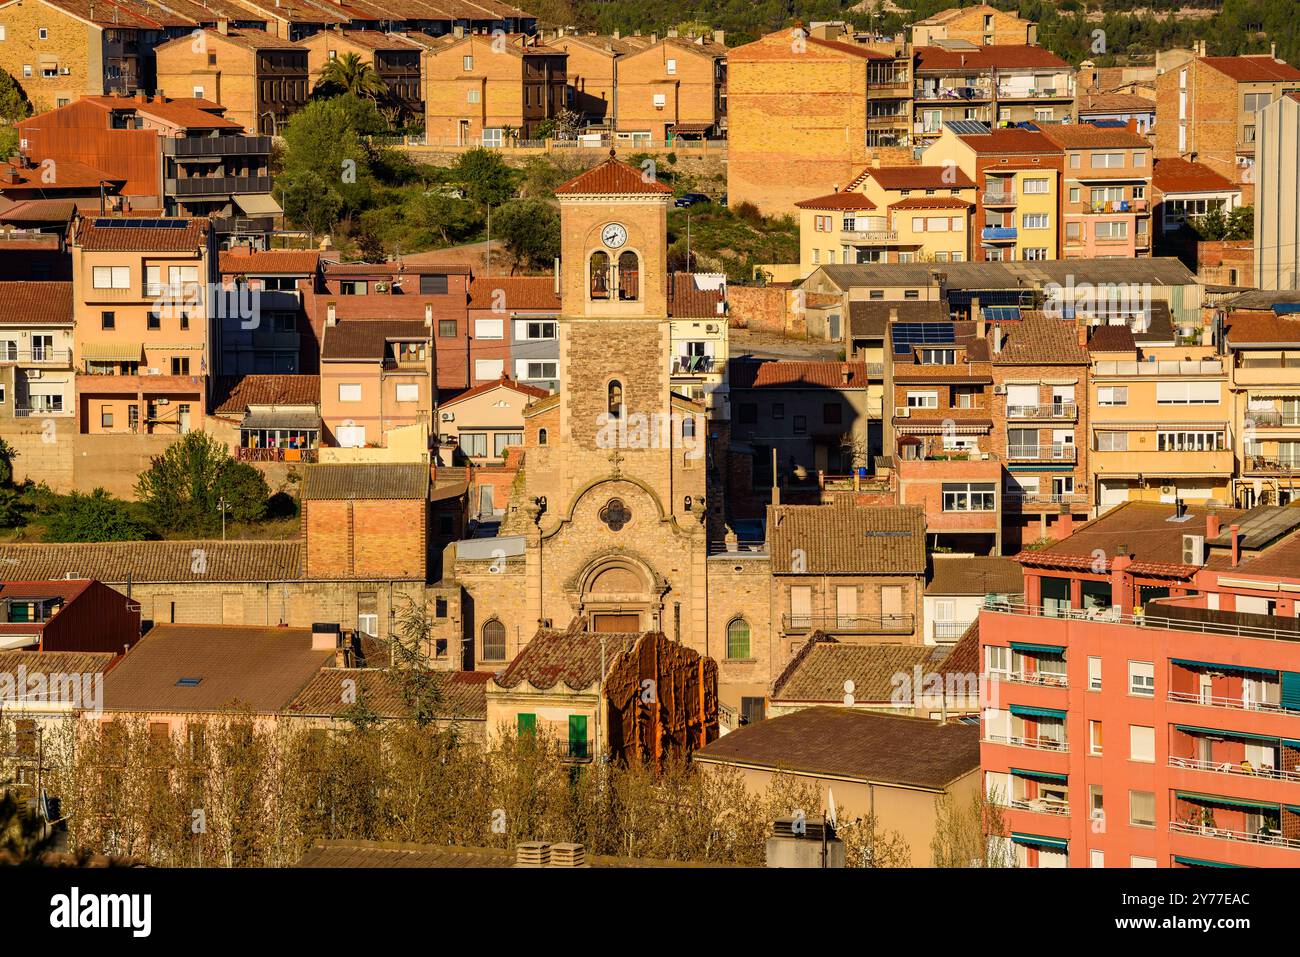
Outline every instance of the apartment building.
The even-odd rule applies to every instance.
[[[888,262],[962,262],[970,259],[970,226],[976,198],[975,183],[956,166],[873,166],[862,171],[842,191],[798,202],[800,229],[800,272],[805,276],[822,264]]]
[[[986,4],[977,4],[972,6],[947,9],[927,18],[918,20],[911,25],[911,43],[918,47],[935,45],[945,41],[960,41],[983,46],[1033,44],[1037,42],[1037,24]]]
[[[320,399],[320,377],[316,375],[271,375],[254,374],[220,379],[215,385],[208,430],[227,441],[237,459],[254,463],[313,462],[317,461],[321,432]],[[226,435],[221,432],[224,425],[230,430]]]
[[[1257,133],[1255,160],[1255,280],[1259,288],[1274,290],[1300,290],[1300,173],[1296,159],[1300,151],[1300,88],[1277,98],[1255,114]]]
[[[752,202],[766,214],[796,213],[795,203],[810,196],[826,195],[846,186],[875,156],[893,165],[911,161],[910,151],[898,148],[908,142],[906,103],[912,91],[909,63],[892,48],[887,52],[869,45],[782,30],[728,51],[728,190],[730,203]],[[898,114],[872,119],[872,113]]]
[[[432,141],[465,145],[502,146],[515,138],[532,139],[539,124],[556,116],[557,112],[567,104],[566,54],[561,50],[540,44],[535,38],[521,35],[486,36],[471,34],[437,44],[424,59],[425,74],[426,134]]]
[[[975,121],[946,124],[940,136],[923,152],[923,163],[933,166],[954,165],[976,183],[979,197],[972,226],[972,260],[976,262],[1031,261],[1061,259],[1061,183],[1064,161],[1064,151],[1036,127],[1014,128],[993,128]]]
[[[1178,157],[1202,163],[1240,187],[1245,206],[1254,203],[1256,177],[1255,169],[1259,111],[1288,91],[1300,88],[1300,70],[1270,55],[1226,56],[1205,56],[1203,41],[1198,56],[1156,77],[1157,110],[1162,119],[1156,128],[1156,157]]]
[[[205,219],[97,217],[80,219],[74,224],[71,242],[76,325],[73,346],[78,421],[80,433],[178,434],[203,427],[211,357],[208,327],[210,285],[214,268],[213,238]]]
[[[1065,61],[1042,47],[1026,45],[977,46],[960,40],[940,46],[921,46],[914,49],[912,133],[922,147],[942,135],[945,123],[956,121],[978,122],[1000,127],[1021,122],[1058,123],[1072,118],[1075,93],[1074,69]]]
[[[471,373],[475,386],[495,381],[504,376],[547,392],[556,390],[560,381],[558,320],[560,313],[560,300],[553,277],[479,276],[470,281],[467,320],[469,324]]]
[[[673,273],[668,284],[668,300],[671,386],[674,392],[701,403],[713,419],[724,420],[729,416],[727,374],[730,355],[728,311],[725,274]]]
[[[437,416],[438,465],[469,464],[478,466],[503,464],[510,455],[509,450],[523,445],[524,437],[523,409],[531,402],[549,395],[546,391],[503,377],[493,382],[479,385],[439,404]],[[497,499],[497,489],[487,483],[480,483],[478,500],[470,504],[478,516],[494,516],[499,520],[504,511],[509,488],[500,490],[506,494]]]
[[[311,92],[307,49],[258,29],[234,29],[223,19],[215,29],[204,29],[195,36],[187,35],[159,45],[155,50],[158,94],[176,99],[191,98],[213,101],[226,108],[226,117],[249,131],[262,136],[277,134],[290,115],[306,103]]]
[[[74,292],[72,283],[67,281],[0,281],[0,419],[13,420],[34,419],[56,423],[75,413],[75,394],[73,364]]]
[[[168,216],[214,216],[218,233],[232,228],[231,219],[257,217],[270,230],[269,217],[282,212],[271,196],[270,136],[248,136],[241,125],[224,117],[225,108],[211,101],[199,99],[171,99],[138,94],[134,97],[108,96],[83,97],[66,106],[29,118],[16,125],[24,151],[38,164],[52,160],[56,176],[68,162],[88,165],[124,182],[116,192],[136,209],[161,209]]]
[[[1239,428],[1234,450],[1239,461],[1233,500],[1240,504],[1287,504],[1297,497],[1296,480],[1300,475],[1300,320],[1284,305],[1276,311],[1270,309],[1229,312],[1225,320],[1224,355],[1228,366],[1233,403],[1232,418]]]
[[[613,130],[616,120],[618,73],[621,57],[645,48],[653,42],[650,36],[632,35],[625,37],[615,30],[611,35],[604,35],[561,32],[548,41],[548,45],[566,54],[567,107],[581,117],[584,126]]]
[[[1241,187],[1209,166],[1176,157],[1154,159],[1152,174],[1152,197],[1157,240],[1179,233],[1187,223],[1215,210],[1227,213],[1243,204]]]
[[[424,115],[422,67],[425,46],[400,34],[363,29],[359,30],[324,30],[304,39],[299,44],[308,51],[309,78],[313,90],[320,80],[322,72],[330,61],[352,54],[372,69],[385,86],[388,102],[398,108],[403,118],[420,118]]]
[[[219,310],[215,323],[219,342],[213,349],[217,359],[217,374],[222,376],[315,374],[319,372],[319,340],[314,334],[305,309],[306,290],[314,288],[319,274],[321,254],[315,250],[256,250],[241,242],[218,254],[218,271],[221,293],[229,307]]]
[[[1140,346],[1128,326],[1103,324],[1095,329],[1088,347],[1092,358],[1088,394],[1090,430],[1088,455],[1093,499],[1100,512],[1129,501],[1225,504],[1233,501],[1235,425],[1240,419],[1234,412],[1227,364],[1212,345]]]
[[[1130,258],[1152,254],[1152,147],[1148,140],[1137,132],[1136,124],[1122,127],[1081,124],[1039,125],[1041,132],[1064,152],[1063,174],[1060,192],[1063,241],[1062,258]],[[1023,214],[1020,226],[1027,229],[1032,214]]]
[[[1006,835],[1021,867],[1175,867],[1292,866],[1300,841],[1300,821],[1291,792],[1300,762],[1294,743],[1300,676],[1294,672],[1294,602],[1286,595],[1297,583],[1296,517],[1293,509],[1260,508],[1250,511],[1129,502],[1108,512],[1059,543],[1018,557],[1025,571],[1025,603],[995,603],[980,614],[986,706],[982,722],[981,762],[987,791],[1005,806]]]
[[[666,37],[643,48],[626,52],[617,58],[617,107],[614,115],[616,140],[633,146],[682,138],[706,138],[723,136],[727,128],[727,50],[721,33],[709,36],[679,36],[671,29]]]
[[[335,316],[327,319],[321,354],[321,412],[325,441],[342,448],[384,447],[389,431],[411,425],[423,425],[429,434],[434,433],[433,410],[436,399],[436,377],[431,327],[426,321],[372,318],[364,319],[340,319]]]

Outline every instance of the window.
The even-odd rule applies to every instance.
[[[612,380],[607,387],[607,410],[610,418],[621,418],[623,413],[624,397],[623,388],[620,381]]]
[[[1244,94],[1243,102],[1244,112],[1251,113],[1257,112],[1267,106],[1271,99],[1271,93],[1267,92],[1261,93],[1250,93]]]
[[[1029,213],[1023,215],[1023,229],[1047,229],[1049,225],[1049,214],[1045,213]]]
[[[481,380],[495,380],[501,378],[504,373],[504,359],[475,359],[474,378]]]
[[[986,670],[991,673],[1008,674],[1012,671],[1012,650],[1005,646],[990,646],[985,647],[986,657]]]
[[[1096,437],[1096,450],[1103,452],[1122,452],[1128,450],[1128,432],[1097,432]]]
[[[956,362],[954,349],[919,349],[918,354],[920,363],[927,365],[952,365]]]
[[[1129,675],[1129,694],[1135,696],[1154,697],[1154,667],[1152,662],[1128,661]]]
[[[1157,863],[1155,858],[1134,855],[1130,855],[1130,868],[1137,869],[1153,869],[1157,868]]]
[[[1126,157],[1124,153],[1110,153],[1094,152],[1091,156],[1091,166],[1093,169],[1110,168],[1123,168],[1126,164]]]
[[[38,37],[40,40],[44,40],[48,39],[48,29],[43,27],[38,29]]]
[[[415,402],[419,400],[419,387],[418,383],[401,383],[396,386],[396,401],[401,402]]]
[[[832,403],[824,403],[823,408],[823,423],[829,425],[842,423],[842,407],[840,403],[836,402]]]
[[[1156,391],[1157,403],[1163,405],[1198,405],[1219,404],[1221,396],[1221,384],[1213,382],[1178,381],[1157,382]]]
[[[666,61],[666,72],[668,76],[676,75],[677,71],[677,62],[675,58],[668,58]]]
[[[742,618],[737,618],[730,622],[727,629],[727,660],[747,660],[750,656],[750,629],[748,623]]]
[[[938,393],[937,392],[908,392],[906,395],[907,408],[937,408],[938,402]]]
[[[996,505],[995,483],[946,483],[942,485],[943,512],[960,512],[993,511]]]
[[[95,266],[92,271],[92,284],[94,289],[130,289],[130,267],[118,266]]]
[[[504,321],[500,319],[475,319],[474,336],[478,339],[504,339]]]
[[[554,360],[520,360],[517,369],[517,377],[526,380],[537,380],[556,379],[558,375],[558,362]]]
[[[1222,451],[1224,447],[1224,436],[1223,432],[1201,431],[1159,431],[1157,435],[1157,447],[1159,451]]]
[[[338,389],[338,398],[340,402],[359,402],[362,398],[362,386],[358,383],[353,384],[345,383],[340,383]]]
[[[1090,848],[1089,855],[1089,868],[1104,868],[1104,851]]]
[[[362,280],[342,280],[340,283],[340,294],[345,295],[367,295],[369,290],[369,285],[368,281]]]
[[[474,59],[472,55],[466,55],[462,57],[462,67],[463,71],[468,72],[472,71],[474,68]]]
[[[1049,259],[1047,247],[1030,247],[1022,250],[1022,261],[1044,261]]]
[[[189,375],[190,367],[188,357],[179,357],[173,356],[171,359],[171,374],[175,376],[178,375]]]
[[[147,329],[152,330],[160,330],[161,326],[161,316],[159,312],[153,311],[149,311],[147,318]]]
[[[438,336],[441,338],[455,338],[458,334],[457,319],[440,319],[438,325]]]
[[[463,453],[468,457],[477,457],[482,458],[487,456],[487,433],[460,433],[459,438],[459,445]]]
[[[1094,235],[1097,240],[1123,240],[1128,238],[1128,223],[1124,221],[1097,222],[1094,227]]]
[[[807,433],[807,416],[797,414],[793,416],[793,432],[797,435],[802,435]]]
[[[115,313],[111,311],[103,311],[101,314],[101,328],[105,330],[110,330],[115,329]]]
[[[114,418],[112,410],[110,406],[103,406],[101,409],[101,427],[107,429],[112,428],[114,424]]]
[[[1155,796],[1153,792],[1129,790],[1129,822],[1131,826],[1154,828],[1155,824]]]
[[[540,428],[538,434],[538,446],[546,446],[548,442],[548,433],[546,428]]]
[[[504,140],[503,130],[500,128],[483,129],[482,136],[482,145],[486,148],[498,148],[503,146]],[[475,97],[477,97],[479,91],[475,90],[470,93]],[[478,102],[476,98],[474,102]]]
[[[421,295],[443,295],[448,293],[449,288],[447,275],[436,275],[421,275],[419,281]]]
[[[1088,657],[1088,690],[1094,691],[1101,690],[1102,685],[1101,668],[1101,657]]]
[[[1154,763],[1155,742],[1154,737],[1154,727],[1130,725],[1130,749],[1129,758],[1133,761],[1145,763]]]
[[[498,619],[491,619],[482,626],[482,659],[486,661],[503,661],[506,657],[506,628]],[[521,726],[524,715],[520,715]],[[527,717],[536,718],[532,714]]]
[[[1022,192],[1027,195],[1044,195],[1050,193],[1050,183],[1049,179],[1043,178],[1026,178],[1022,184],[1023,187]]]
[[[524,338],[528,340],[554,340],[557,336],[557,324],[552,321],[530,321],[520,324],[524,330]]]
[[[523,437],[521,433],[497,433],[493,435],[494,443],[494,458],[504,458],[508,447],[522,445],[523,443]]]
[[[1099,756],[1103,754],[1102,741],[1102,723],[1098,720],[1089,720],[1089,753],[1095,756]]]
[[[771,407],[771,416],[773,420],[780,420],[784,419],[785,413],[785,408],[784,403],[773,403]]]
[[[1097,393],[1098,406],[1107,407],[1122,407],[1128,405],[1128,386],[1099,386]]]

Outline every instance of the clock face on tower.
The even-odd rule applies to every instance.
[[[627,230],[622,224],[616,223],[611,223],[604,226],[601,233],[602,240],[606,246],[612,249],[617,249],[624,245],[627,240]]]

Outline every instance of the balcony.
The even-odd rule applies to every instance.
[[[1016,227],[1012,226],[986,226],[981,231],[981,240],[989,242],[1016,242],[1018,235],[1018,231]]]
[[[1065,741],[1048,738],[1034,737],[1027,737],[1015,735],[998,735],[986,734],[982,740],[987,743],[1006,745],[1031,749],[1068,753],[1068,745]]]
[[[915,100],[943,102],[955,102],[990,99],[992,86],[987,84],[981,85],[928,86],[924,84],[917,84],[914,90],[914,96]]]
[[[1007,405],[1007,419],[1043,420],[1072,421],[1077,419],[1077,405],[1072,402],[1061,403],[1024,405]]]
[[[588,741],[569,740],[556,741],[556,754],[563,761],[588,762],[592,760],[593,747]]]
[[[1300,354],[1288,354],[1269,358],[1244,356],[1240,359],[1233,373],[1234,385],[1300,385]]]
[[[1003,499],[1004,508],[1013,509],[1018,509],[1046,507],[1057,508],[1061,506],[1083,507],[1088,504],[1087,495],[1082,493],[1048,493],[1026,492],[1004,492]]]
[[[1014,671],[994,671],[985,673],[986,680],[994,680],[1011,683],[1044,687],[1063,688],[1068,687],[1068,676],[1064,673],[1038,671],[1034,672]]]
[[[1007,451],[1008,459],[1014,461],[1036,461],[1075,462],[1077,453],[1076,446],[1072,444],[1058,443],[1044,443],[1037,445],[1009,445]]]
[[[990,190],[982,193],[980,197],[981,204],[985,206],[1015,206],[1017,203],[1017,193],[1013,190]]]
[[[300,449],[282,448],[260,448],[238,447],[236,451],[236,460],[246,462],[291,462],[314,463],[318,460],[318,450],[313,448]]]
[[[932,625],[934,638],[938,641],[955,641],[961,638],[973,622],[934,621]]]
[[[1007,802],[1007,806],[1014,809],[1060,816],[1069,816],[1069,803],[1045,798],[1034,798],[1032,799],[1012,799]]]
[[[61,408],[16,406],[13,414],[17,418],[46,418],[69,417],[74,414],[74,410],[70,408],[66,409]]]
[[[165,180],[165,193],[179,198],[227,196],[237,194],[266,194],[270,192],[272,180],[270,176],[224,176],[220,177],[194,177]]]
[[[1215,696],[1193,692],[1185,692],[1169,691],[1166,699],[1172,703],[1184,703],[1226,709],[1278,713],[1293,713],[1279,704],[1252,700],[1238,696],[1238,697]]]
[[[1199,770],[1213,773],[1233,775],[1239,777],[1253,777],[1273,780],[1300,781],[1300,772],[1285,771],[1274,767],[1246,768],[1242,764],[1223,761],[1204,760],[1171,755],[1168,762],[1169,767]],[[1230,735],[1231,731],[1224,733]]]
[[[231,156],[270,155],[272,138],[265,136],[222,135],[216,136],[173,138],[165,138],[161,141],[163,155],[180,159],[191,158],[207,158]]]
[[[672,370],[672,375],[682,375],[697,376],[708,375],[714,371],[715,363],[713,357],[701,355],[689,355],[673,357]]]
[[[788,634],[803,633],[819,630],[833,634],[875,634],[906,635],[914,633],[914,616],[909,614],[868,616],[846,615],[815,616],[811,615],[782,615],[783,630]]]
[[[897,231],[892,229],[860,230],[841,230],[839,234],[839,241],[846,244],[867,245],[896,243],[898,236]]]
[[[37,349],[12,349],[5,351],[0,351],[0,364],[35,365],[71,368],[72,359],[72,351],[65,349]]]
[[[1251,409],[1246,414],[1246,426],[1257,428],[1285,428],[1300,427],[1300,414],[1274,409]]]
[[[1169,824],[1170,832],[1195,835],[1224,840],[1277,847],[1293,850],[1300,850],[1300,839],[1286,838],[1279,833],[1271,831],[1262,831],[1254,833],[1218,827],[1207,824],[1197,824],[1186,822],[1174,821]]]
[[[1246,455],[1243,461],[1242,469],[1244,474],[1283,474],[1288,475],[1300,472],[1300,456],[1286,456]]]
[[[1073,99],[1073,93],[1055,87],[1028,89],[1005,85],[997,87],[997,95],[999,99],[1013,100]]]
[[[1115,606],[1083,609],[1054,606],[1046,608],[1017,601],[988,600],[982,609],[986,613],[1005,614],[1019,617],[1103,621],[1141,628],[1158,628],[1172,631],[1289,642],[1294,644],[1298,640],[1296,631],[1261,627],[1229,621],[1207,620],[1185,617],[1165,617],[1159,603],[1148,603],[1143,615],[1124,615]]]

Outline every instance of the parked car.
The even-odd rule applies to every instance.
[[[675,206],[679,208],[687,208],[699,204],[708,204],[712,201],[706,195],[699,193],[686,193],[675,200]]]

